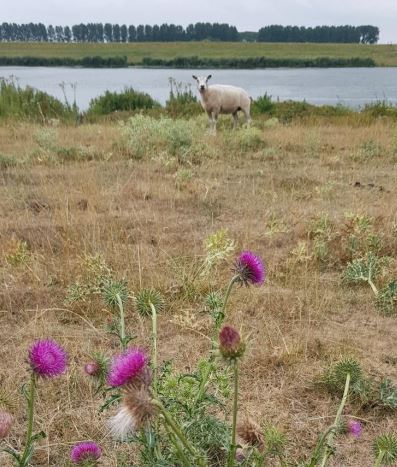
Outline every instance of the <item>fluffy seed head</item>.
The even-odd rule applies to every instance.
[[[221,330],[219,336],[219,347],[221,355],[226,359],[234,359],[238,358],[242,356],[245,350],[245,343],[241,341],[241,337],[237,330],[230,326],[226,325]]]
[[[245,285],[253,284],[260,285],[264,283],[265,277],[265,269],[261,259],[250,251],[243,251],[240,255],[235,264],[235,273],[239,276],[239,281]]]
[[[130,348],[124,352],[114,357],[108,376],[107,381],[110,386],[117,387],[125,385],[132,382],[135,378],[139,376],[146,366],[147,360],[145,353],[139,349]]]
[[[124,439],[135,431],[140,429],[143,425],[151,419],[155,412],[155,408],[152,403],[148,388],[143,382],[139,384],[128,385],[124,391],[122,403],[121,407],[117,414],[109,420],[110,430],[116,438]]]
[[[54,340],[48,339],[46,340],[38,340],[32,345],[29,351],[29,360],[31,368],[36,374],[42,377],[53,377],[64,373],[67,363],[67,354]]]
[[[358,438],[360,437],[362,431],[362,427],[360,422],[355,420],[349,420],[347,424],[347,427],[348,431],[353,437]]]
[[[7,437],[11,429],[13,423],[13,419],[12,415],[8,412],[4,410],[0,410],[0,440],[1,440]]]
[[[78,443],[74,445],[71,451],[70,457],[72,462],[76,464],[82,464],[88,462],[93,462],[97,460],[101,457],[102,452],[100,446],[94,442],[90,441],[88,442],[84,442]]]
[[[116,439],[125,440],[128,436],[133,434],[136,428],[136,424],[135,420],[129,410],[126,406],[122,406],[119,410],[116,415],[109,419],[109,422],[108,422],[110,430]]]

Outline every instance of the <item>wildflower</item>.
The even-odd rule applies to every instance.
[[[94,361],[86,363],[84,367],[84,369],[85,373],[90,376],[97,376],[100,374],[101,370],[101,368],[98,362]]]
[[[109,385],[115,387],[123,386],[131,382],[144,370],[147,360],[145,353],[141,350],[131,348],[113,358],[107,381]]]
[[[220,352],[223,357],[227,359],[235,359],[242,356],[244,352],[245,348],[245,343],[241,341],[240,334],[233,327],[225,325],[221,330],[219,336],[219,346]]]
[[[249,251],[243,251],[240,255],[235,264],[235,271],[238,277],[238,281],[242,283],[247,286],[250,284],[256,284],[260,285],[264,282],[265,278],[265,269],[261,259],[253,253]]]
[[[361,435],[362,427],[360,422],[355,420],[349,420],[347,424],[347,429],[350,434],[354,437],[357,438]]]
[[[74,445],[71,451],[70,457],[72,462],[76,464],[80,464],[92,461],[92,462],[98,460],[101,456],[102,451],[99,445],[94,442],[90,441],[88,442],[84,442],[78,443]]]
[[[51,377],[59,375],[65,371],[67,362],[67,353],[54,341],[50,339],[46,340],[37,340],[32,346],[29,351],[29,359],[32,370],[38,375],[44,377]]]
[[[4,410],[0,410],[0,440],[6,438],[8,435],[11,429],[13,423],[13,419],[12,415],[8,412]]]
[[[115,436],[122,439],[126,438],[129,434],[141,428],[144,423],[148,422],[155,412],[155,408],[152,403],[152,399],[146,385],[142,383],[140,386],[132,385],[127,386],[123,398],[121,407],[116,415],[109,420],[109,425],[112,432]]]

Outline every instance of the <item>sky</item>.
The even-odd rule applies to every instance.
[[[186,26],[190,23],[201,22],[225,22],[236,26],[239,31],[251,30],[255,31],[264,25],[275,24],[305,26],[328,25],[342,25],[346,24],[357,25],[371,24],[380,27],[380,43],[397,43],[397,0],[193,0],[66,0],[0,0],[0,22],[13,22],[17,23],[34,22],[41,22],[45,24],[71,25],[79,23],[96,22],[108,22],[122,24],[151,24],[172,23]]]

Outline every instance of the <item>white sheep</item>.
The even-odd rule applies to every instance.
[[[208,86],[208,80],[213,76],[201,77],[193,76],[193,77],[197,82],[198,88],[201,98],[201,103],[209,118],[211,127],[214,132],[216,132],[217,121],[219,114],[232,114],[233,118],[233,129],[237,128],[238,120],[238,111],[243,111],[248,125],[251,121],[250,112],[251,99],[247,92],[242,88],[229,85],[214,85]]]

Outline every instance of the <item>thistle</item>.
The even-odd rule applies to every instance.
[[[240,334],[233,327],[229,326],[224,326],[220,332],[219,337],[219,349],[222,357],[228,360],[234,360],[240,357],[244,354],[245,348],[245,343],[241,339]]]
[[[78,443],[74,445],[71,451],[70,458],[73,464],[81,464],[94,466],[97,465],[97,460],[101,457],[102,451],[99,445],[94,442],[90,441],[88,442],[84,442]]]
[[[154,391],[157,392],[157,367],[158,363],[157,352],[157,314],[162,311],[164,307],[164,301],[162,295],[155,289],[150,288],[148,289],[141,289],[135,297],[137,311],[143,316],[151,316],[152,320],[152,364],[154,380],[153,383]]]
[[[128,344],[131,339],[130,337],[126,336],[125,327],[125,315],[124,306],[128,298],[128,291],[126,283],[122,281],[114,281],[108,280],[103,284],[102,288],[102,292],[103,298],[106,304],[112,308],[119,310],[119,325],[118,336],[120,341],[121,347],[124,350]]]
[[[26,392],[26,396],[28,404],[28,423],[24,453],[18,454],[17,452],[9,450],[7,452],[14,457],[17,462],[19,467],[24,467],[28,466],[34,451],[34,443],[45,436],[44,432],[33,434],[35,396],[37,381],[39,378],[46,379],[58,376],[65,372],[67,363],[67,353],[56,342],[50,339],[36,341],[29,349],[28,358],[31,369],[31,377],[29,390]]]
[[[236,438],[237,417],[238,405],[238,360],[243,354],[245,349],[245,345],[241,340],[240,333],[230,326],[224,326],[220,332],[219,337],[219,347],[221,355],[227,360],[231,362],[233,366],[234,386],[233,411],[232,433],[229,451],[228,462],[228,467],[233,467],[237,449]]]
[[[257,285],[262,285],[265,279],[265,269],[261,259],[250,251],[243,251],[240,255],[235,264],[235,272],[238,277],[237,281],[247,286],[250,284]]]
[[[6,438],[9,434],[14,421],[13,417],[9,412],[4,410],[0,410],[0,440]]]
[[[135,378],[137,378],[145,367],[147,362],[147,358],[144,352],[139,349],[131,348],[113,358],[107,379],[108,384],[113,387],[118,387],[126,385],[133,382]]]
[[[397,441],[396,437],[392,434],[384,434],[377,437],[374,442],[373,448],[376,459],[374,467],[378,467],[382,465],[389,465],[394,464],[397,460]]]
[[[66,370],[67,358],[66,352],[54,341],[49,339],[47,340],[40,340],[33,344],[29,351],[29,362],[34,374],[40,377],[48,378],[60,375]]]
[[[352,435],[355,438],[359,438],[361,434],[362,430],[362,426],[360,422],[356,420],[349,420],[347,424],[347,429],[348,433]]]

